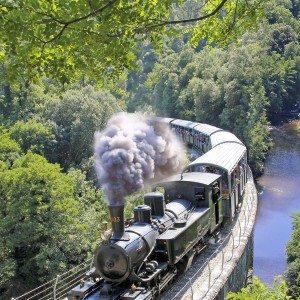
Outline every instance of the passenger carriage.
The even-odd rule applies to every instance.
[[[184,168],[184,172],[207,172],[222,175],[222,192],[224,208],[224,217],[232,219],[241,200],[246,181],[247,171],[246,167],[247,163],[247,156],[246,147],[238,143],[230,142],[228,143],[222,143],[216,146],[208,152],[204,154]]]
[[[215,133],[223,130],[214,126],[184,120],[176,119],[170,119],[169,122],[173,132],[182,140],[191,146],[195,147],[197,149],[202,153],[208,152],[212,147],[210,143],[210,136]],[[162,121],[165,122],[165,120]]]

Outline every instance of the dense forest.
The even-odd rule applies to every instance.
[[[94,170],[94,133],[104,129],[109,118],[115,113],[124,111],[179,118],[214,125],[233,132],[247,145],[250,165],[256,175],[263,171],[263,162],[272,143],[269,134],[270,126],[274,117],[299,109],[300,95],[300,0],[265,0],[263,13],[257,21],[255,30],[247,30],[242,25],[238,36],[222,46],[210,42],[207,36],[199,36],[184,25],[177,25],[181,34],[170,32],[163,40],[143,39],[138,40],[139,47],[132,53],[124,53],[114,44],[106,49],[107,53],[115,46],[119,54],[127,57],[125,68],[115,76],[110,76],[109,68],[99,68],[98,77],[94,78],[95,68],[89,74],[88,59],[80,63],[86,64],[86,73],[71,78],[72,68],[66,70],[58,79],[51,73],[32,79],[30,72],[22,72],[21,64],[28,60],[23,57],[14,70],[11,64],[2,61],[0,68],[0,299],[8,299],[31,289],[77,265],[91,256],[99,239],[101,220],[106,219],[106,204]],[[278,280],[273,291],[266,288],[258,279],[240,295],[231,295],[232,299],[255,299],[259,289],[266,299],[285,299],[287,293],[296,299],[300,299],[300,214],[294,213],[294,233],[287,249],[288,269],[286,273],[286,283]],[[127,211],[141,197],[137,194],[129,197]],[[171,13],[185,15],[186,11],[174,6]],[[56,68],[64,68],[65,60],[57,61]],[[190,8],[197,4],[193,1],[185,1]],[[127,47],[131,46],[129,37]],[[223,34],[221,30],[217,39]]]

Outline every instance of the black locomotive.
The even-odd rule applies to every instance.
[[[68,297],[69,300],[82,299],[96,300],[113,299],[127,300],[131,299],[142,300],[155,298],[164,291],[177,275],[182,273],[189,268],[195,256],[205,247],[208,237],[216,231],[223,221],[223,210],[220,175],[208,173],[191,172],[175,175],[153,185],[153,192],[144,195],[144,204],[134,208],[134,217],[124,221],[124,206],[109,206],[112,229],[104,233],[104,240],[95,253],[94,266],[89,275],[92,280],[83,282],[71,290]]]

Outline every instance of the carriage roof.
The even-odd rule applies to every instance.
[[[191,172],[187,173],[183,173],[174,175],[157,182],[153,184],[153,188],[154,187],[174,182],[178,183],[179,182],[199,183],[199,184],[203,185],[208,186],[212,184],[221,177],[221,176],[217,174],[207,173],[194,172]]]
[[[184,168],[184,171],[189,169],[192,166],[210,166],[218,168],[223,170],[229,174],[231,174],[233,170],[237,165],[238,163],[246,153],[246,148],[243,144],[232,143],[227,143],[221,144],[213,148],[208,152],[201,156]]]

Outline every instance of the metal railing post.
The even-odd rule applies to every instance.
[[[222,261],[221,274],[222,274],[224,266],[224,250],[222,246]]]
[[[232,239],[233,246],[231,256],[227,261],[228,262],[232,259],[234,250],[234,239],[232,231],[231,230],[230,235]]]
[[[244,210],[245,221],[245,225],[244,234],[246,230],[246,226],[248,222],[247,221],[246,211]]]
[[[239,234],[239,242],[238,247],[240,245],[241,237],[241,226],[240,221],[241,220],[237,219],[239,226],[240,233]]]
[[[209,292],[210,287],[211,275],[210,262],[209,260],[208,262],[209,276],[208,289]]]
[[[57,275],[55,283],[53,287],[53,294],[54,300],[57,300],[56,295],[56,290],[57,286],[60,276],[61,275]]]
[[[251,209],[250,211],[249,201],[247,201],[248,212],[250,216]],[[248,221],[249,223],[249,218]]]
[[[190,277],[189,280],[191,290],[192,298],[191,299],[193,300],[194,298],[193,288],[192,283]]]

